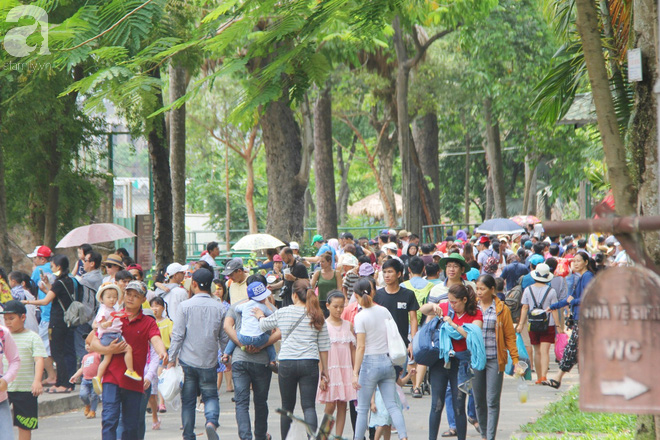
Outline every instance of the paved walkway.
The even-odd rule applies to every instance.
[[[518,402],[516,381],[505,375],[501,404],[502,408],[498,430],[498,438],[509,439],[520,426],[537,418],[539,413],[548,403],[558,400],[561,394],[578,381],[578,374],[570,374],[565,377],[560,391],[544,386],[537,386],[529,382],[529,395],[528,402],[524,404]],[[101,408],[99,408],[99,418],[92,420],[85,419],[79,410],[41,418],[38,430],[34,432],[33,440],[65,438],[73,440],[89,440],[100,439],[100,416]],[[407,393],[410,410],[404,412],[410,440],[426,439],[428,435],[428,416],[430,404],[430,396],[426,395],[421,399],[413,399]],[[162,431],[151,431],[151,416],[147,414],[147,430],[146,439],[177,440],[181,439],[180,422],[180,414],[170,409],[168,413],[162,415]],[[219,435],[223,439],[238,439],[233,405],[223,385],[220,397],[221,410]],[[270,398],[269,431],[275,439],[279,439],[279,415],[273,411],[280,405],[278,385],[275,375],[271,388]],[[71,395],[44,396],[40,401],[66,399],[71,400]],[[468,438],[473,439],[481,438],[473,428],[468,426]],[[197,426],[201,431],[204,414],[197,412]],[[440,432],[447,430],[446,419],[443,415]],[[557,364],[551,363],[551,375],[557,372]],[[344,435],[352,433],[349,420]],[[322,414],[323,408],[317,405],[318,415]],[[295,412],[301,414],[299,406]]]

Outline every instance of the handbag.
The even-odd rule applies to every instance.
[[[388,318],[385,322],[387,333],[387,338],[389,355],[394,365],[397,366],[403,367],[407,360],[407,353],[406,346],[399,332],[396,324],[392,318]]]
[[[540,308],[538,303],[537,303],[532,290],[531,291],[531,287],[527,287],[530,289],[530,295],[532,298],[534,304],[534,308],[528,312],[529,331],[536,332],[544,332],[548,330],[549,324],[549,318],[548,314],[544,309]],[[540,303],[541,308],[542,307],[551,289],[549,285]]]
[[[555,339],[555,349],[554,347],[556,359],[559,361],[563,358],[564,352],[569,338],[567,334],[563,333],[557,333]]]

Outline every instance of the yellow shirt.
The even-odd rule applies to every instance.
[[[157,324],[161,334],[161,338],[167,350],[169,350],[170,346],[170,339],[173,328],[173,322],[169,318],[165,318],[158,322]]]

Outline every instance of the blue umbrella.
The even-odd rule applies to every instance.
[[[516,233],[521,233],[525,231],[523,228],[513,221],[509,219],[505,218],[498,218],[494,219],[488,220],[475,229],[475,232],[483,234],[492,235],[508,235]]]

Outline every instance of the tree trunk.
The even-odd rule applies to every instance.
[[[169,125],[170,159],[172,190],[173,214],[173,243],[174,261],[184,263],[186,259],[185,230],[185,200],[186,160],[186,108],[185,104],[178,108],[171,110],[169,114]],[[169,71],[170,82],[169,89],[170,103],[185,95],[188,83],[186,67],[170,62]]]
[[[302,182],[297,177],[303,161],[303,150],[301,142],[300,130],[294,116],[293,112],[285,98],[280,99],[269,103],[260,119],[261,126],[266,153],[266,160],[268,187],[267,232],[284,241],[302,241],[304,228],[304,194],[306,187],[306,182]]]
[[[338,163],[338,167],[340,171],[341,177],[340,185],[337,204],[338,208],[338,219],[340,224],[345,224],[347,214],[348,202],[350,193],[350,189],[347,182],[351,164],[353,159],[356,147],[356,140],[354,136],[349,152],[348,158],[344,160],[342,149],[338,148],[337,153]]]
[[[4,148],[0,143],[0,263],[8,274],[13,268],[13,262],[10,249],[10,244],[8,231],[7,210],[7,199],[5,177]],[[2,110],[0,110],[0,128],[2,125]]]
[[[44,234],[44,244],[54,250],[57,243],[57,211],[59,203],[59,188],[56,181],[61,165],[61,155],[57,149],[58,138],[55,133],[46,147],[48,156],[47,162],[48,168],[46,172],[48,177],[47,184],[47,195],[44,215],[45,219],[43,234]]]
[[[226,208],[225,223],[225,237],[226,251],[229,252],[231,251],[231,238],[230,234],[231,220],[230,191],[229,172],[229,145],[227,142],[225,145],[225,193],[226,203],[225,210]]]
[[[440,187],[439,164],[439,156],[438,152],[439,148],[439,132],[437,118],[437,114],[432,112],[425,115],[417,120],[413,125],[413,136],[423,176],[429,176],[433,187],[429,191],[430,197],[429,204],[433,211],[439,214],[440,208],[439,203]]]
[[[317,230],[323,237],[338,237],[337,220],[337,211],[334,174],[332,127],[332,101],[330,87],[328,86],[320,93],[314,109],[314,160],[316,184],[316,208]]]
[[[598,15],[595,5],[591,0],[576,0],[576,23],[581,39],[595,106],[599,128],[608,169],[608,177],[611,184],[617,213],[621,215],[631,215],[635,213],[635,193],[633,183],[627,167],[625,148],[620,134],[601,43]]]
[[[528,215],[536,215],[536,204],[537,182],[537,171],[538,165],[532,166],[531,164],[533,160],[532,155],[527,154],[525,158],[525,183],[524,192],[522,213]]]
[[[245,193],[245,200],[248,219],[249,230],[250,234],[254,234],[258,233],[258,226],[256,213],[253,200],[254,192],[254,165],[253,158],[249,158],[246,161],[247,179]]]
[[[162,268],[174,261],[173,248],[173,237],[172,222],[173,218],[172,203],[172,190],[168,148],[164,115],[161,114],[152,118],[150,131],[147,136],[147,140],[152,170],[153,182],[154,212],[154,223],[156,267]],[[156,93],[156,108],[161,108],[163,104],[162,93]],[[150,74],[153,78],[160,80],[160,69],[155,67]]]
[[[488,173],[486,183],[486,197],[485,220],[493,218],[493,209],[494,201],[492,184],[492,180],[490,166],[488,166]]]
[[[492,104],[492,99],[488,97],[484,99],[484,113],[486,128],[486,141],[487,159],[489,163],[492,191],[494,203],[494,215],[499,218],[507,218],[506,199],[506,190],[504,186],[504,181],[499,122],[497,116],[493,114]]]
[[[415,168],[412,157],[411,146],[408,99],[408,92],[410,68],[407,64],[408,56],[400,25],[400,20],[398,16],[394,19],[394,43],[397,59],[396,93],[397,113],[397,126],[399,150],[402,164],[401,168],[402,178],[402,193],[403,227],[409,231],[421,236],[422,226],[422,211],[420,193],[418,189],[419,185],[419,173]]]
[[[383,191],[381,195],[381,202],[386,206],[390,206],[390,211],[386,210],[386,220],[387,224],[390,228],[394,228],[398,226],[398,220],[397,209],[395,201],[395,195],[392,184],[392,174],[394,159],[394,150],[396,146],[394,139],[383,135],[379,149],[378,173],[383,187]],[[388,199],[386,204],[383,199]]]
[[[658,78],[655,42],[655,28],[657,24],[657,12],[655,8],[655,2],[651,0],[634,0],[634,20],[635,42],[634,47],[639,47],[642,53],[643,81],[634,83],[634,109],[628,129],[628,136],[629,148],[633,154],[635,170],[634,174],[639,186],[638,200],[640,209],[642,215],[656,215],[660,214],[658,187],[658,144],[657,103],[654,95],[653,88]],[[644,233],[644,242],[647,252],[656,262],[660,264],[660,238],[657,231]]]
[[[466,122],[465,113],[464,110],[461,114],[461,121],[465,134],[466,153],[465,162],[464,205],[464,221],[466,225],[470,223],[470,159],[471,139],[469,133]]]

